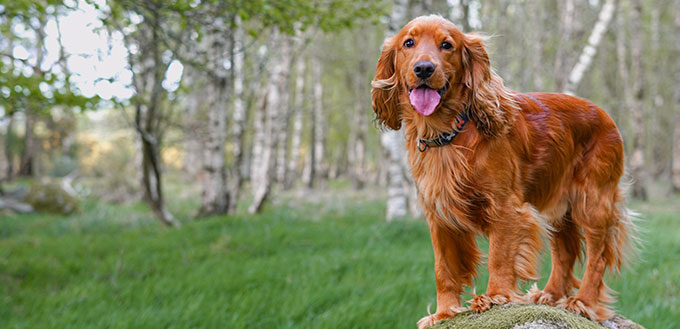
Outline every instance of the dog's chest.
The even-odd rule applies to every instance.
[[[432,157],[422,156],[411,160],[412,172],[424,210],[435,220],[443,221],[468,230],[478,227],[479,223],[472,222],[481,206],[480,199],[482,192],[479,186],[475,186],[472,179],[474,175],[466,161],[460,157],[444,157],[434,153]]]

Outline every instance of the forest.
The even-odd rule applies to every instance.
[[[435,300],[432,247],[406,157],[403,132],[380,126],[371,107],[371,84],[383,41],[416,16],[438,14],[454,22],[463,32],[485,33],[492,66],[510,90],[562,92],[591,100],[614,118],[624,140],[629,204],[642,214],[643,246],[631,269],[609,279],[620,300],[613,305],[625,316],[649,328],[673,328],[680,319],[680,268],[677,264],[680,242],[680,0],[379,0],[224,0],[0,0],[0,328],[110,327],[248,327],[257,321],[264,328],[412,327]],[[550,272],[549,253],[543,257],[541,284]],[[474,285],[484,287],[487,273],[481,273]]]

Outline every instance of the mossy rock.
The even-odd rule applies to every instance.
[[[32,182],[28,193],[25,198],[25,202],[31,205],[35,210],[39,212],[61,214],[65,215],[73,213],[79,210],[79,202],[75,195],[71,193],[65,188],[60,180],[46,179],[40,179]]]
[[[495,306],[486,312],[476,313],[470,311],[458,314],[454,318],[441,321],[429,328],[434,329],[457,329],[464,328],[487,329],[607,329],[643,329],[645,328],[618,315],[602,324],[590,320],[565,310],[544,305],[525,305],[510,304],[501,306]]]

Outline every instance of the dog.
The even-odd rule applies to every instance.
[[[417,327],[424,328],[464,311],[460,296],[465,285],[471,285],[481,258],[475,239],[478,234],[487,235],[489,242],[488,266],[489,278],[486,292],[469,300],[472,311],[480,312],[511,302],[527,302],[558,306],[597,321],[608,319],[613,313],[608,304],[614,302],[602,278],[607,269],[620,270],[635,227],[624,205],[624,197],[619,182],[624,172],[623,142],[615,123],[607,113],[587,100],[559,93],[517,93],[506,88],[502,80],[491,68],[483,35],[463,34],[452,22],[433,14],[414,19],[395,35],[385,40],[372,84],[372,106],[381,125],[398,131],[403,124],[410,168],[429,229],[433,246],[437,296],[436,312],[421,319]],[[535,287],[523,296],[518,293],[517,280],[534,281],[543,237],[548,237],[551,245],[552,269],[548,282],[542,291]],[[585,241],[585,273],[581,282],[573,274],[574,262],[581,257],[581,241]]]

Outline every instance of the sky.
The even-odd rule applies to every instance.
[[[127,65],[127,50],[124,46],[121,33],[115,32],[111,35],[101,30],[102,23],[98,18],[98,13],[94,6],[78,0],[78,9],[71,11],[66,15],[60,17],[58,23],[52,18],[46,26],[46,57],[42,69],[48,69],[59,57],[59,31],[61,31],[63,45],[67,54],[71,54],[67,61],[67,65],[72,74],[72,83],[81,91],[82,95],[89,97],[97,95],[105,99],[116,98],[120,100],[129,98],[134,94],[131,88],[132,74]],[[169,68],[162,86],[171,91],[177,89],[184,68],[180,62],[174,61]],[[35,64],[35,56],[21,46],[15,46],[13,50],[14,57],[28,60]],[[100,1],[102,6],[106,5],[104,1]]]

